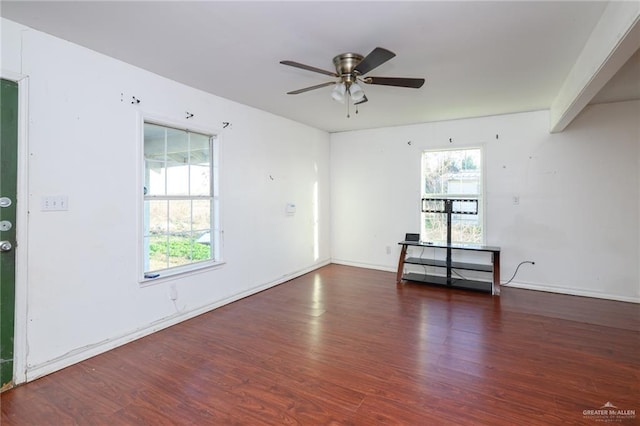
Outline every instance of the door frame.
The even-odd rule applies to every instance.
[[[28,314],[28,214],[29,208],[28,167],[29,163],[28,134],[28,108],[29,80],[28,76],[3,69],[0,72],[0,78],[18,83],[18,114],[17,169],[16,184],[17,188],[16,213],[15,282],[15,292],[14,357],[14,371],[13,375],[14,385],[18,385],[27,381],[27,371],[28,367],[27,358],[28,353],[27,336]]]

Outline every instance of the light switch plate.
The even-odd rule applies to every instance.
[[[55,196],[43,196],[41,200],[41,211],[68,211],[68,196],[64,195],[57,195]]]

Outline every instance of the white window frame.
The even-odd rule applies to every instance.
[[[175,120],[147,113],[139,113],[138,122],[138,188],[137,195],[139,200],[138,204],[138,270],[139,275],[138,280],[141,285],[147,285],[184,275],[192,274],[219,267],[224,264],[223,249],[223,233],[220,203],[220,173],[219,169],[220,161],[221,130],[209,127],[194,125],[185,121]],[[145,123],[212,136],[212,161],[211,168],[212,190],[212,217],[211,242],[213,253],[213,259],[165,269],[158,271],[158,276],[154,277],[145,276],[145,262],[146,258],[144,237],[145,229],[145,195],[144,191],[145,183],[144,130]]]
[[[424,178],[423,159],[425,154],[430,153],[453,151],[480,150],[480,157],[481,177],[480,181],[481,187],[481,193],[478,200],[479,220],[482,230],[482,237],[480,242],[470,244],[486,244],[487,235],[486,218],[486,172],[485,149],[484,145],[472,145],[465,146],[428,149],[421,152],[420,162],[421,166],[420,175],[420,195],[421,199],[425,196],[424,189]],[[444,196],[434,195],[434,197],[447,198],[469,198],[467,194],[440,194]],[[424,215],[420,212],[420,231],[421,239],[424,235]]]

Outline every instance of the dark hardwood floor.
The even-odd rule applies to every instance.
[[[506,288],[501,297],[413,284],[395,285],[395,274],[332,264],[301,277],[1,394],[2,425],[221,425],[240,424],[367,425],[386,424],[419,425],[521,425],[600,424],[603,420],[640,424],[640,305]],[[587,411],[601,409],[608,402],[627,413],[601,417]]]

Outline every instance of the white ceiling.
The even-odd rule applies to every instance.
[[[329,2],[288,1],[182,2],[153,1],[133,2],[56,2],[2,1],[2,16],[213,94],[331,132],[545,109],[550,107],[606,6],[606,2],[591,1],[585,2],[387,2],[383,1]],[[346,118],[346,107],[331,100],[331,86],[298,95],[285,95],[289,91],[330,81],[332,77],[278,64],[286,59],[333,71],[332,58],[339,53],[352,52],[365,55],[378,46],[394,51],[398,56],[367,74],[371,76],[424,77],[427,81],[421,90],[369,85],[364,87],[369,102],[360,106],[359,114]],[[630,96],[628,83],[621,96],[639,98],[640,86],[632,68],[627,78],[638,91]]]

